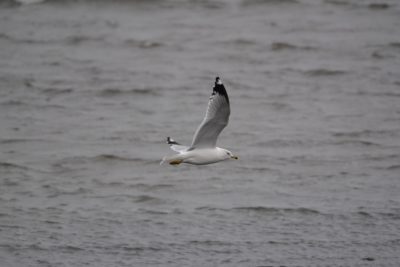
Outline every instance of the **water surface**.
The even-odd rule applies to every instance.
[[[398,1],[315,0],[273,0],[213,1],[155,0],[148,1],[50,1],[34,4],[17,4],[4,0],[0,5],[0,257],[3,266],[357,266],[398,266],[400,261],[400,72],[400,7]],[[159,166],[160,159],[170,151],[164,142],[167,135],[184,144],[190,144],[193,133],[203,117],[215,76],[222,76],[231,99],[232,112],[229,126],[223,131],[218,144],[238,155],[241,160],[206,166]]]

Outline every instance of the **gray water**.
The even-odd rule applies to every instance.
[[[400,266],[400,3],[395,0],[380,1],[338,0],[249,0],[191,1],[187,0],[115,1],[50,1],[34,4],[16,4],[5,0],[0,5],[0,266],[364,266]],[[230,96],[232,112],[229,125],[221,134],[218,145],[238,155],[240,160],[205,166],[159,166],[159,160],[170,151],[164,140],[168,135],[184,144],[190,144],[193,133],[203,118],[214,78],[221,75]]]

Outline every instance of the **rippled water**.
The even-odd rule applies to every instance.
[[[34,4],[16,4],[6,0],[0,3],[0,258],[1,266],[356,266],[398,266],[400,262],[400,6],[398,1],[314,0],[272,0],[200,1],[178,0],[128,1],[50,1]],[[222,77],[230,95],[232,108],[230,124],[221,135],[218,145],[238,154],[241,160],[206,166],[159,166],[160,159],[169,152],[164,137],[169,136],[188,145],[196,128],[202,120],[214,78],[218,75]]]

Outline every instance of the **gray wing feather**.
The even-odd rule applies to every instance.
[[[190,149],[199,148],[212,148],[216,146],[217,139],[220,133],[227,125],[229,120],[230,110],[230,105],[228,96],[224,86],[220,81],[220,80],[217,76],[216,80],[212,95],[210,97],[206,114],[204,119],[198,128],[193,138],[192,144]]]

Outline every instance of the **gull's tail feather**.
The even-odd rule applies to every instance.
[[[161,165],[163,165],[167,159],[167,156],[164,156],[161,161],[160,164]]]
[[[169,137],[167,137],[167,139],[166,143],[170,145],[170,148],[174,151],[181,153],[186,151],[190,148],[187,146],[181,145],[181,144],[177,142],[173,139]]]

